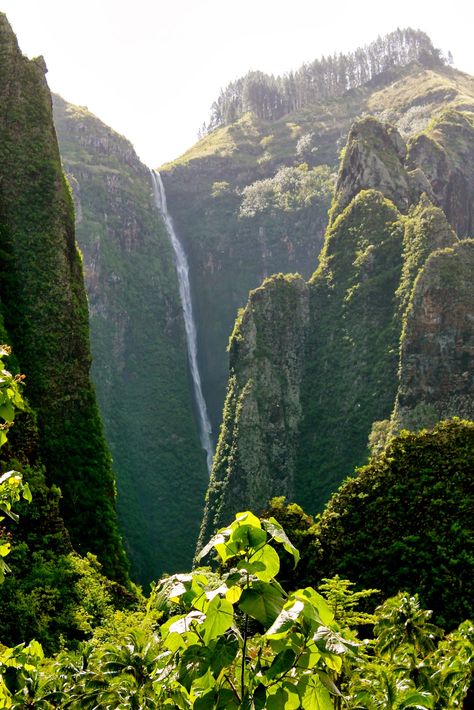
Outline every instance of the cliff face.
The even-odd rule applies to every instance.
[[[228,370],[226,347],[237,309],[245,305],[249,290],[257,288],[265,277],[278,272],[297,272],[308,279],[316,267],[318,255],[322,245],[338,162],[338,155],[355,118],[368,114],[393,125],[389,135],[381,130],[377,137],[372,130],[367,141],[364,136],[369,124],[357,127],[358,139],[353,141],[344,163],[348,172],[341,176],[341,186],[355,177],[353,161],[364,167],[365,173],[357,172],[359,184],[339,191],[342,210],[360,189],[377,188],[403,212],[424,192],[434,201],[429,172],[425,175],[418,167],[413,147],[413,161],[405,164],[406,140],[426,130],[433,118],[446,107],[474,110],[474,79],[448,67],[426,68],[416,63],[403,68],[392,69],[367,84],[338,97],[319,102],[274,121],[265,121],[247,113],[234,123],[215,130],[177,160],[161,169],[171,214],[189,256],[199,333],[199,353],[204,389],[216,435],[220,421]],[[462,171],[468,185],[473,183],[467,166]],[[304,180],[300,168],[307,165],[309,175]]]
[[[441,419],[456,416],[474,420],[474,285],[472,276],[474,265],[474,243],[471,239],[456,243],[453,247],[434,252],[427,260],[417,279],[408,309],[401,343],[400,366],[400,384],[393,419],[394,427],[414,429],[432,425]]]
[[[290,276],[277,275],[265,281],[259,289],[251,292],[247,306],[235,327],[230,342],[230,377],[224,412],[224,418],[207,498],[205,515],[201,536],[202,544],[215,528],[224,524],[230,510],[243,510],[250,499],[258,510],[263,508],[268,500],[276,494],[291,495],[294,489],[296,438],[301,415],[301,381],[309,321],[309,291],[307,283],[298,275]]]
[[[183,320],[171,247],[163,224],[154,204],[150,172],[138,159],[130,143],[83,108],[73,106],[55,96],[54,113],[63,162],[73,189],[77,216],[77,238],[83,254],[86,286],[88,292],[93,360],[92,373],[117,475],[119,515],[134,574],[144,584],[165,571],[177,571],[190,565],[208,476],[193,417],[192,390],[189,381]]]
[[[107,573],[120,579],[126,579],[126,565],[116,522],[114,481],[109,453],[104,439],[94,393],[89,376],[90,361],[87,306],[80,259],[75,244],[73,207],[67,184],[63,176],[52,118],[51,97],[44,77],[45,65],[42,59],[30,61],[21,54],[14,35],[4,15],[0,16],[0,297],[8,341],[12,345],[21,370],[26,376],[26,396],[38,415],[40,457],[46,466],[48,482],[60,485],[62,491],[61,510],[75,548],[79,551],[93,551],[99,556]]]
[[[474,114],[451,109],[443,112],[432,122],[426,130],[409,144],[408,160],[410,165],[419,167],[430,181],[437,203],[444,211],[448,220],[459,237],[471,236],[474,232]]]
[[[251,298],[234,331],[241,340],[231,340],[231,372],[226,410],[208,496],[207,532],[212,531],[209,520],[219,524],[239,507],[259,506],[267,493],[289,496],[310,511],[318,510],[346,475],[366,460],[368,436],[374,421],[385,420],[385,432],[397,396],[396,422],[405,424],[413,407],[422,424],[433,423],[446,415],[472,416],[472,376],[474,362],[471,321],[474,298],[472,290],[472,242],[459,242],[443,211],[421,189],[422,185],[436,202],[435,185],[414,162],[408,162],[406,146],[395,128],[365,117],[351,129],[341,165],[331,215],[318,268],[308,284],[299,283],[300,305],[294,304],[292,314],[303,308],[305,328],[296,328],[290,345],[280,340],[287,319],[271,319],[272,290],[262,286],[260,299]],[[274,471],[292,471],[282,482],[278,472],[252,491],[245,481],[261,481],[254,472],[265,469],[269,447],[252,444],[255,425],[253,410],[232,400],[235,392],[251,395],[261,367],[252,344],[259,341],[261,351],[272,353],[265,363],[266,383],[258,402],[259,411],[266,411],[267,425],[260,423],[260,442],[272,428],[270,414],[282,403],[273,397],[287,361],[295,363],[293,401],[298,402],[291,428],[286,422],[278,437],[283,442]],[[228,413],[233,407],[238,414],[238,428]],[[463,139],[463,115],[459,116],[459,140]],[[431,423],[421,417],[428,411],[433,414]],[[305,352],[303,357],[293,358],[294,349]],[[251,449],[253,462],[241,453]],[[289,319],[293,325],[299,320],[290,314]],[[456,144],[456,132],[450,139]]]

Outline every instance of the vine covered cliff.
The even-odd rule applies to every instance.
[[[73,106],[59,97],[54,98],[54,114],[63,163],[73,190],[76,209],[77,239],[83,253],[85,280],[88,296],[93,360],[92,373],[117,476],[119,515],[134,576],[145,584],[164,571],[170,572],[186,568],[191,561],[208,478],[204,453],[201,448],[193,415],[192,387],[189,380],[183,319],[171,246],[153,197],[150,171],[138,158],[131,144],[82,107]],[[178,522],[181,517],[187,521],[186,527]]]
[[[26,394],[31,407],[36,411],[39,433],[39,452],[46,469],[47,483],[61,486],[60,510],[68,529],[73,546],[80,552],[91,551],[98,555],[109,575],[123,580],[127,579],[127,568],[117,525],[115,506],[115,480],[89,373],[91,359],[89,347],[88,315],[80,255],[77,251],[74,232],[74,211],[69,188],[63,174],[52,116],[51,96],[45,78],[46,66],[43,59],[28,60],[20,51],[14,34],[5,16],[0,17],[0,158],[0,295],[7,342],[12,346],[20,371],[26,375]]]
[[[376,447],[392,431],[402,425],[431,425],[448,416],[474,417],[472,379],[474,350],[471,320],[473,309],[471,240],[460,241],[450,225],[459,226],[459,212],[441,209],[447,205],[436,191],[440,184],[413,162],[412,142],[407,147],[397,129],[368,116],[353,125],[343,154],[328,227],[317,270],[307,284],[300,278],[290,314],[283,308],[280,317],[268,317],[275,311],[272,280],[251,295],[230,341],[231,364],[225,414],[209,489],[203,529],[208,533],[239,507],[260,506],[269,492],[294,499],[311,512],[319,510],[344,477],[367,460],[369,434]],[[452,132],[445,148],[449,155],[466,136],[466,126],[471,119],[460,112],[458,120],[451,111]],[[280,447],[269,480],[254,473],[265,469],[278,440]],[[266,412],[266,421],[259,424],[261,446],[251,445],[256,427],[253,412]],[[293,386],[291,404],[280,389],[290,366]],[[262,369],[259,354],[265,352],[265,387],[256,388]],[[280,410],[281,431],[275,431],[270,412]],[[459,203],[462,214],[470,214],[471,201]],[[298,312],[305,312],[304,327],[299,326]],[[291,324],[293,338],[281,340]],[[468,179],[469,166],[457,179]],[[227,417],[233,407],[239,417]],[[303,351],[305,355],[295,358],[293,353]],[[292,472],[283,479],[279,471]],[[244,452],[252,450],[251,460]]]

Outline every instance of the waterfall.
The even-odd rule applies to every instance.
[[[211,426],[203,393],[197,358],[197,336],[192,304],[189,276],[189,267],[186,255],[175,231],[171,217],[168,212],[165,190],[159,172],[151,170],[154,197],[156,205],[162,216],[172,245],[179,286],[179,292],[183,311],[188,358],[193,384],[194,395],[198,414],[199,432],[201,444],[206,453],[208,469],[210,472],[214,453],[211,436]]]

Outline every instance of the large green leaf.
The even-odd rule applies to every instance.
[[[215,676],[219,675],[223,668],[231,664],[236,658],[239,648],[239,643],[236,634],[232,632],[227,635],[222,636],[218,639],[212,651],[211,669]]]
[[[273,639],[283,638],[292,627],[300,615],[304,608],[304,602],[297,600],[286,604],[272,625],[267,631],[265,635]]]
[[[229,545],[235,545],[237,550],[239,551],[243,549],[248,550],[252,548],[256,549],[265,544],[267,537],[267,533],[260,528],[245,524],[238,527],[232,534],[229,540]]]
[[[194,680],[204,675],[210,667],[211,659],[211,652],[209,648],[201,645],[192,645],[183,652],[178,667],[178,678],[180,683],[189,691]]]
[[[271,665],[264,673],[265,677],[269,680],[273,680],[282,674],[287,672],[294,664],[296,657],[295,652],[290,648],[286,648],[275,657]]]
[[[294,557],[294,566],[298,563],[300,556],[299,552],[296,547],[292,544],[281,525],[274,517],[271,517],[267,520],[262,520],[262,526],[275,541],[282,544],[286,551]]]
[[[215,534],[209,541],[201,550],[196,557],[197,561],[199,561],[205,557],[213,548],[217,550],[224,548],[225,551],[225,544],[230,536],[232,532],[230,529],[226,529]],[[225,561],[225,558],[222,559]]]
[[[0,406],[0,415],[5,421],[9,423],[13,422],[15,414],[15,411],[13,406],[9,399],[5,399]]]
[[[224,598],[215,596],[209,604],[206,611],[206,618],[202,626],[203,637],[206,643],[222,635],[232,625],[234,618],[233,605]]]
[[[313,636],[313,639],[320,651],[336,654],[353,653],[360,644],[355,641],[345,638],[337,632],[325,626],[320,626]]]
[[[217,702],[217,691],[213,689],[196,699],[192,706],[194,710],[215,710]]]
[[[313,675],[308,677],[304,677],[298,684],[298,690],[300,697],[302,707],[306,710],[333,710],[333,703],[330,695],[328,691],[321,682],[318,676]]]
[[[262,549],[258,550],[255,554],[250,557],[248,570],[263,581],[268,582],[278,574],[280,567],[280,561],[277,553],[270,545],[265,545]]]
[[[206,618],[204,614],[196,610],[192,610],[189,614],[174,616],[162,625],[160,630],[164,638],[167,632],[182,634],[192,630],[195,623],[201,624]]]
[[[279,614],[283,606],[285,601],[280,592],[267,582],[255,582],[251,588],[244,589],[238,605],[241,610],[264,625],[265,627],[272,624]]]
[[[300,706],[300,699],[296,688],[290,683],[280,683],[267,689],[267,696],[265,708],[267,710],[297,710]]]
[[[307,588],[297,590],[292,596],[305,602],[305,615],[309,618],[311,618],[323,625],[328,626],[334,622],[334,616],[326,600],[317,592],[311,587],[305,587]]]

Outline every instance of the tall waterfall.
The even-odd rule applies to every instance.
[[[179,292],[183,310],[188,358],[193,382],[194,394],[198,413],[200,441],[203,448],[206,452],[208,469],[210,472],[214,453],[211,436],[211,426],[203,393],[197,358],[197,336],[192,304],[189,276],[189,267],[186,255],[175,231],[172,219],[168,212],[165,190],[159,172],[151,170],[154,197],[156,205],[162,216],[173,248],[179,286]]]

